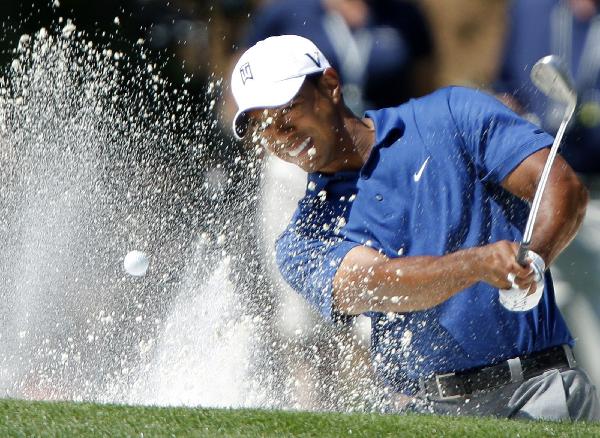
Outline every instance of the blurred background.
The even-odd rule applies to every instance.
[[[281,280],[273,264],[273,244],[306,187],[303,173],[232,140],[229,127],[233,107],[226,82],[238,51],[271,34],[298,33],[314,39],[343,76],[346,98],[355,111],[401,103],[445,85],[458,84],[485,89],[551,132],[556,127],[551,115],[558,110],[540,99],[525,78],[534,61],[552,51],[565,57],[576,77],[581,104],[563,151],[591,189],[592,199],[583,230],[554,268],[558,301],[579,343],[575,353],[596,382],[600,382],[599,361],[600,206],[598,176],[600,169],[600,50],[598,3],[594,0],[310,0],[304,1],[272,0],[106,0],[98,3],[79,0],[1,1],[0,56],[1,234],[6,244],[0,254],[3,306],[0,310],[0,390],[7,397],[212,406],[249,406],[305,409],[362,410],[383,409],[368,359],[369,330],[364,320],[329,328]],[[122,259],[132,248],[147,251],[151,261],[147,276],[136,278],[124,273]]]

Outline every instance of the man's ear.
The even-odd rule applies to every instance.
[[[336,70],[330,67],[323,71],[323,73],[319,82],[323,92],[324,92],[330,97],[331,97],[334,103],[338,103],[342,101],[342,96],[340,79],[338,74]]]

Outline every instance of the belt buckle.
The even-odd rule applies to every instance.
[[[460,398],[463,396],[460,394],[448,396],[447,396],[443,394],[442,383],[441,385],[440,379],[443,378],[447,377],[454,376],[457,374],[453,372],[452,373],[438,374],[435,375],[435,380],[438,392],[439,399],[443,401],[444,400],[451,400]]]

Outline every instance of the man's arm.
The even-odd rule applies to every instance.
[[[548,267],[560,253],[573,239],[583,220],[588,200],[588,191],[572,169],[563,158],[557,155],[551,169],[534,226],[531,249],[540,255]],[[531,202],[535,194],[538,182],[549,153],[549,149],[545,148],[531,155],[503,180],[502,186],[515,195]]]
[[[389,258],[368,247],[357,247],[350,251],[342,262],[334,278],[334,304],[341,313],[358,314],[366,311],[399,312],[423,310],[440,304],[455,294],[479,281],[484,281],[495,287],[507,289],[511,286],[507,279],[509,273],[517,274],[515,281],[521,289],[528,290],[533,283],[533,271],[528,267],[520,267],[516,261],[518,243],[502,241],[478,247],[467,249],[443,256]],[[548,266],[573,238],[583,218],[587,201],[587,191],[574,172],[562,158],[557,157],[550,174],[535,226],[531,248],[543,257]],[[528,157],[502,181],[503,187],[517,196],[529,201],[533,199],[537,184],[548,155],[548,149],[542,149]]]
[[[553,139],[534,125],[517,116],[492,97],[463,88],[452,88],[449,97],[450,110],[458,132],[464,143],[465,150],[471,156],[476,167],[488,183],[500,185],[506,190],[527,201],[532,201],[541,175],[549,153],[549,146]],[[548,266],[560,252],[573,238],[583,218],[587,201],[586,189],[572,169],[561,157],[557,156],[552,166],[540,207],[532,241],[531,249],[541,255]],[[513,161],[520,157],[520,162]]]

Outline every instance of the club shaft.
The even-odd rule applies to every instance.
[[[567,110],[552,144],[549,155],[547,159],[535,193],[524,232],[523,238],[518,251],[517,258],[518,263],[522,265],[526,265],[526,257],[531,241],[535,222],[541,202],[543,193],[550,173],[551,168],[557,153],[563,136],[574,112],[576,106],[572,105]]]

